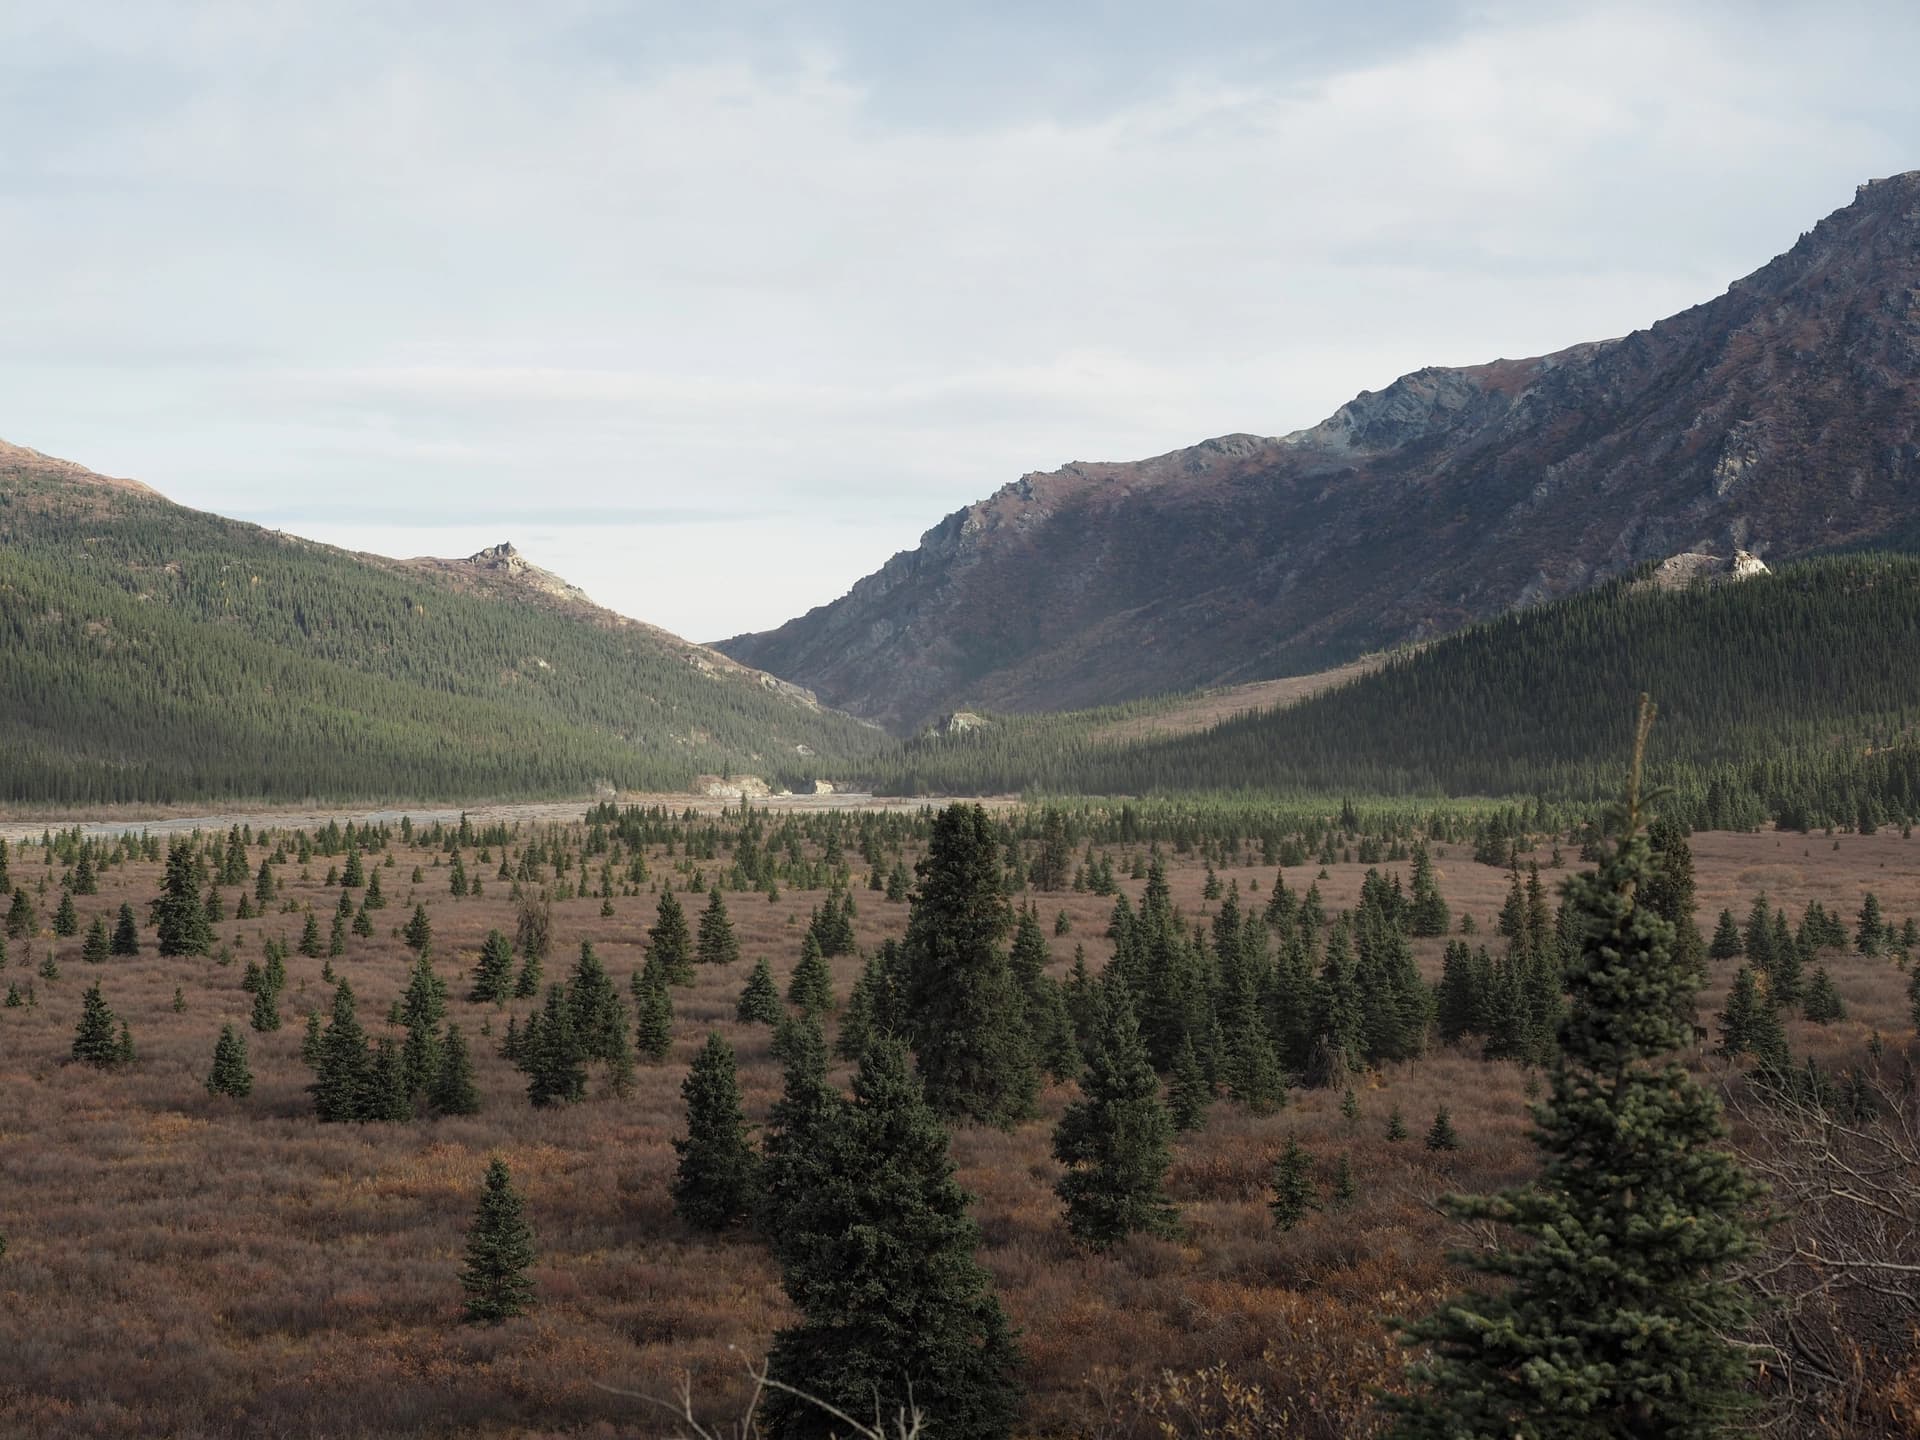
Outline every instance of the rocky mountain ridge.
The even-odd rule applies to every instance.
[[[1443,634],[1477,618],[1584,588],[1643,563],[1690,552],[1778,559],[1920,535],[1920,171],[1871,182],[1783,254],[1712,300],[1619,339],[1578,344],[1545,356],[1416,371],[1355,399],[1317,425],[1279,437],[1232,434],[1140,462],[1074,464],[1026,476],[947,518],[840,599],[769,632],[734,637],[717,648],[902,732],[960,709],[1043,710],[1107,703],[1167,690],[1238,683],[1322,667],[1365,652]]]

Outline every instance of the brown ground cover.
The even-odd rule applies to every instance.
[[[676,1221],[668,1194],[684,1067],[711,1028],[736,1046],[750,1119],[762,1119],[780,1084],[766,1029],[734,1023],[733,1004],[755,957],[768,955],[783,988],[818,891],[728,895],[744,958],[675,993],[676,1049],[666,1064],[642,1067],[633,1093],[554,1111],[531,1110],[519,1075],[495,1050],[510,1012],[466,1001],[466,976],[488,927],[512,928],[508,885],[466,853],[487,894],[454,901],[432,853],[396,843],[377,934],[332,963],[354,985],[368,1030],[380,1034],[411,957],[395,934],[415,895],[431,904],[438,969],[451,982],[450,1014],[472,1038],[485,1109],[474,1117],[361,1127],[315,1124],[298,1051],[306,1012],[325,1007],[322,960],[291,956],[280,1031],[247,1034],[256,1086],[245,1102],[211,1099],[201,1086],[221,1023],[248,1020],[241,968],[271,934],[297,939],[303,917],[285,913],[216,927],[235,962],[155,956],[84,964],[78,938],[12,945],[0,983],[33,984],[38,1004],[0,1013],[0,1434],[43,1437],[655,1434],[669,1427],[643,1405],[600,1386],[669,1395],[687,1372],[704,1412],[724,1416],[742,1397],[741,1367],[790,1315],[774,1266],[751,1234],[711,1240]],[[1194,1432],[1182,1404],[1213,1406],[1234,1382],[1263,1386],[1267,1419],[1245,1434],[1329,1437],[1367,1434],[1365,1391],[1399,1366],[1386,1317],[1422,1312],[1461,1280],[1443,1250],[1480,1241],[1436,1213],[1439,1194],[1515,1182],[1530,1170],[1521,1071],[1461,1049],[1358,1080],[1359,1121],[1342,1118],[1338,1092],[1296,1090],[1281,1112],[1257,1118],[1219,1102],[1204,1132],[1180,1139],[1170,1187],[1186,1224],[1178,1241],[1133,1241],[1099,1257],[1076,1250],[1061,1226],[1048,1139],[1072,1087],[1048,1088],[1039,1118],[1011,1132],[959,1130],[953,1149],[984,1235],[982,1255],[1025,1342],[1031,1434],[1117,1435]],[[1703,928],[1762,888],[1794,917],[1811,898],[1851,919],[1870,888],[1896,920],[1920,912],[1920,843],[1878,836],[1702,835],[1694,838]],[[537,1311],[494,1329],[460,1325],[460,1248],[489,1154],[505,1155],[526,1197],[539,1248]],[[1879,1030],[1896,1053],[1912,1042],[1901,974],[1888,960],[1828,956],[1851,1017],[1837,1026],[1789,1025],[1796,1051],[1841,1062]],[[602,918],[599,898],[559,902],[548,979],[562,978],[581,941],[590,939],[621,986],[639,965],[656,898],[642,889]],[[1323,1181],[1344,1152],[1362,1177],[1358,1202],[1276,1235],[1264,1207],[1270,1162],[1294,1134],[1319,1158]],[[104,1074],[66,1061],[83,989],[95,979],[133,1030],[139,1062]],[[1507,877],[1449,845],[1437,867],[1447,901],[1491,936]],[[1044,921],[1066,912],[1072,933],[1051,940],[1059,974],[1081,943],[1102,964],[1110,901],[1091,894],[1036,895]],[[103,875],[100,894],[78,900],[83,923],[156,893],[159,866],[141,861]],[[908,908],[858,889],[861,946],[902,933]],[[305,882],[287,865],[284,895],[328,917],[337,898],[316,855]],[[1200,860],[1172,856],[1172,888],[1189,918],[1207,913]],[[1450,1105],[1464,1148],[1437,1159],[1418,1142],[1438,1103]],[[1366,866],[1337,863],[1320,885],[1330,908],[1354,904]],[[1262,904],[1272,866],[1221,871]],[[31,849],[15,852],[16,883],[50,874]],[[844,999],[859,962],[834,960],[836,993]],[[1384,1137],[1395,1105],[1414,1134],[1396,1145]],[[648,858],[655,877],[688,878],[657,851]],[[47,950],[57,951],[60,979],[33,974]],[[1437,976],[1441,941],[1416,942]],[[57,901],[56,878],[39,904],[44,924]],[[1725,966],[1702,1010],[1719,1007]],[[1317,865],[1286,873],[1304,888]]]

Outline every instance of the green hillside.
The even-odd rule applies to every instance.
[[[1853,555],[1814,560],[1740,583],[1667,591],[1620,582],[1473,627],[1299,705],[1235,717],[1199,735],[1115,746],[1095,741],[1099,716],[1004,717],[961,736],[917,739],[885,769],[882,784],[908,793],[1029,788],[1088,794],[1248,790],[1395,795],[1536,795],[1585,801],[1611,792],[1628,748],[1634,696],[1648,691],[1661,706],[1652,759],[1700,824],[1749,825],[1771,817],[1792,825],[1903,818],[1920,813],[1920,751],[1911,743],[1920,697],[1920,560],[1905,556]]]
[[[182,508],[138,487],[118,486],[11,449],[0,460],[0,799],[76,803],[234,798],[451,798],[581,792],[599,783],[628,788],[683,788],[700,773],[750,773],[789,783],[854,769],[891,744],[878,731],[837,713],[819,710],[722,659],[641,625],[616,625],[606,614],[477,587]]]

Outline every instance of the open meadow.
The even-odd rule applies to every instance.
[[[858,950],[831,959],[835,997],[844,1005],[867,952],[904,933],[910,907],[868,883],[920,858],[926,828],[912,815],[774,820],[763,846],[782,863],[777,888],[723,891],[743,957],[673,991],[673,1049],[617,1098],[594,1066],[584,1103],[536,1110],[500,1039],[539,1002],[474,1003],[468,979],[489,929],[516,933],[516,890],[557,892],[545,980],[564,980],[582,942],[590,942],[626,998],[665,884],[680,894],[691,925],[730,872],[735,814],[660,818],[638,848],[575,823],[483,829],[457,850],[481,894],[451,894],[454,830],[381,831],[364,855],[388,902],[337,956],[296,953],[310,911],[324,935],[339,903],[343,847],[301,860],[293,831],[260,830],[245,849],[246,885],[222,887],[214,955],[161,958],[145,918],[165,867],[151,852],[100,867],[96,893],[75,895],[77,934],[51,933],[68,864],[33,843],[11,848],[11,879],[32,898],[36,931],[6,943],[0,1029],[0,1434],[66,1438],[668,1434],[669,1419],[616,1389],[670,1397],[687,1377],[701,1413],[723,1420],[744,1400],[743,1368],[793,1316],[766,1246],[749,1229],[711,1238],[676,1220],[669,1191],[688,1063],[713,1030],[737,1050],[747,1118],[760,1123],[782,1086],[768,1026],[735,1021],[735,1002],[757,957],[767,957],[783,993],[842,843]],[[1355,1075],[1351,1117],[1339,1088],[1293,1088],[1270,1115],[1216,1099],[1201,1130],[1178,1137],[1168,1189],[1184,1224],[1177,1239],[1133,1238],[1095,1255],[1064,1230],[1049,1140],[1074,1086],[1046,1085],[1037,1117],[1010,1130],[956,1128],[952,1150],[983,1236],[980,1255],[1026,1351],[1024,1434],[1191,1435],[1238,1412],[1244,1436],[1344,1437],[1370,1433],[1369,1387],[1391,1383],[1403,1360],[1389,1318],[1425,1313],[1465,1279],[1444,1252],[1485,1242],[1436,1210],[1439,1195],[1520,1182],[1532,1171],[1523,1069],[1482,1059],[1474,1040]],[[415,957],[400,930],[424,903],[449,1015],[472,1042],[480,1112],[386,1124],[318,1124],[300,1051],[308,1015],[331,1005],[323,967],[351,982],[368,1032],[384,1036]],[[1888,828],[1874,834],[1704,833],[1691,837],[1703,934],[1726,907],[1741,921],[1760,891],[1795,919],[1814,900],[1852,925],[1869,890],[1893,924],[1920,912],[1920,843]],[[483,1172],[494,1154],[508,1161],[536,1236],[535,1310],[492,1328],[463,1324],[457,1275]],[[1876,1033],[1890,1065],[1914,1048],[1902,965],[1837,948],[1822,954],[1849,1013],[1831,1025],[1788,1019],[1792,1052],[1837,1072],[1862,1063]],[[1281,872],[1296,893],[1316,882],[1329,914],[1356,904],[1369,866],[1351,858],[1278,869],[1255,846],[1202,849],[1161,842],[1171,890],[1190,927],[1215,913],[1209,873],[1257,913]],[[1290,1137],[1312,1152],[1323,1188],[1343,1155],[1359,1179],[1357,1196],[1279,1234],[1267,1213],[1269,1172]],[[1060,979],[1081,947],[1096,970],[1110,957],[1111,896],[1065,888],[1013,897],[1037,908]],[[1456,935],[1464,915],[1493,946],[1509,872],[1473,861],[1471,843],[1440,842],[1432,854]],[[92,983],[129,1030],[137,1059],[105,1071],[69,1060],[84,991]],[[278,1030],[256,1032],[243,976],[273,938],[289,946]],[[210,1096],[204,1084],[223,1022],[245,1034],[255,1085],[244,1100]],[[88,962],[81,949],[95,918],[111,930],[124,902],[141,918],[139,954]],[[1147,840],[1078,842],[1074,857],[1103,856],[1136,909]],[[263,916],[232,918],[276,848],[285,853]],[[1420,1140],[1439,1105],[1448,1106],[1461,1148],[1433,1153]],[[1575,843],[1534,850],[1549,885],[1579,864]],[[1722,1006],[1734,962],[1715,962],[1702,1020]],[[1412,941],[1423,974],[1439,979],[1444,939]],[[1703,1047],[1688,1063],[1717,1078],[1732,1067]],[[1396,1109],[1411,1135],[1388,1138]]]

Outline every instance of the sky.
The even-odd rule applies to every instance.
[[[703,641],[768,627],[836,597],[948,513],[1035,469],[1159,454],[1216,434],[1291,432],[1416,367],[1534,354],[1629,331],[1711,297],[1779,252],[1871,178],[1920,167],[1920,8],[1907,0],[1468,4],[1442,0],[915,4],[337,0],[5,0],[0,5],[0,438],[148,482],[180,502],[380,554],[460,555],[506,539],[616,609]]]

